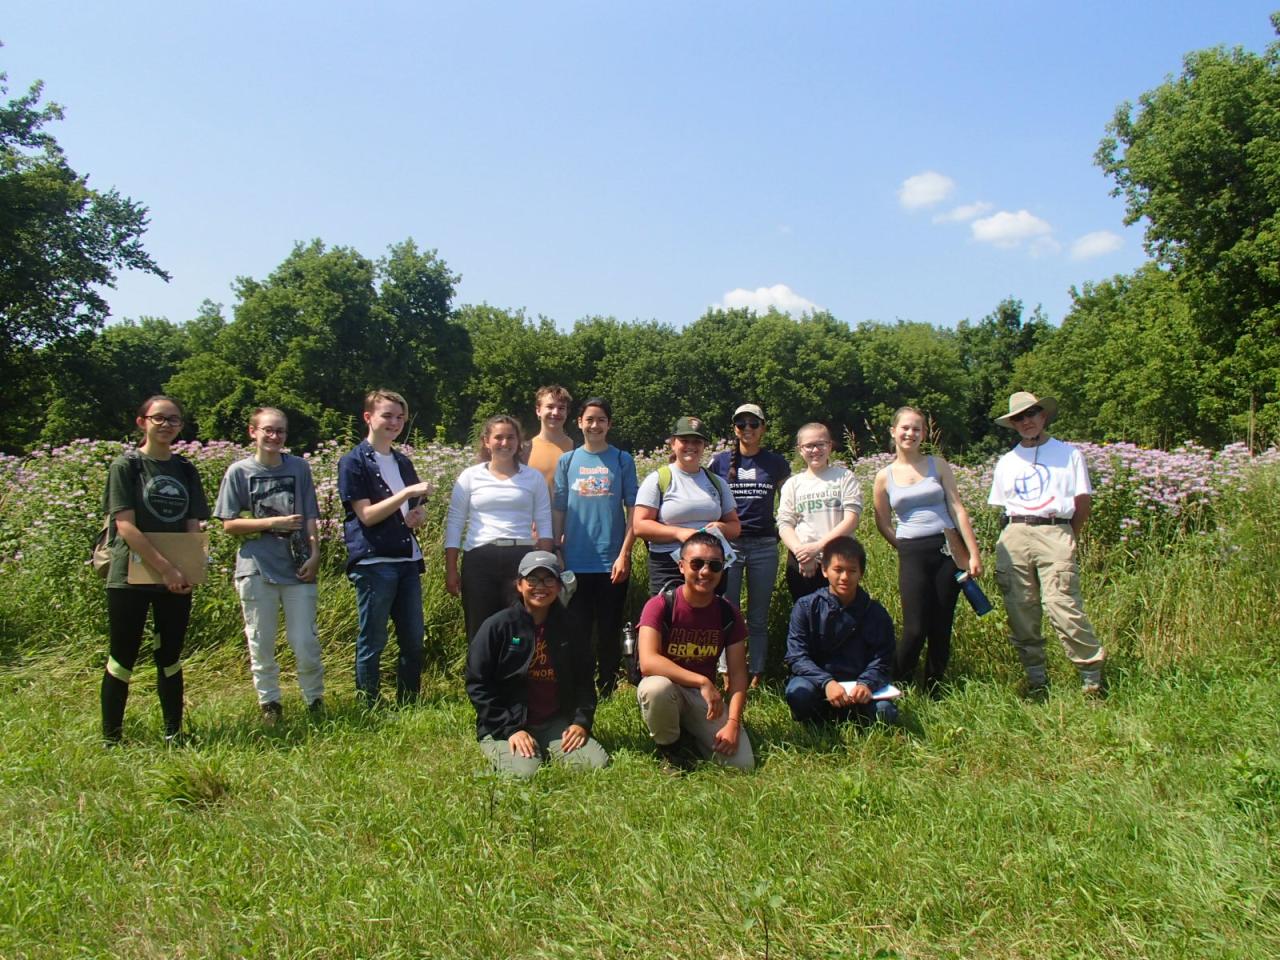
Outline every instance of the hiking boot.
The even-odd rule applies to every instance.
[[[308,714],[314,719],[323,719],[326,715],[326,709],[322,697],[318,697],[307,706]]]
[[[278,725],[282,718],[282,705],[277,701],[273,701],[261,705],[261,720],[263,727],[272,728]]]
[[[1029,702],[1037,704],[1044,704],[1048,702],[1049,698],[1049,686],[1047,682],[1039,683],[1034,683],[1028,682],[1024,689],[1023,698]]]

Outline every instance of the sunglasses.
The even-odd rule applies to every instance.
[[[759,419],[753,418],[741,418],[734,421],[734,426],[739,429],[759,429],[762,423]]]
[[[1042,412],[1042,408],[1038,406],[1034,406],[1009,417],[1010,422],[1017,423],[1034,416]]]
[[[710,569],[711,573],[719,573],[723,571],[725,564],[723,560],[707,559],[696,557],[685,561],[693,571],[697,572],[702,570],[704,566]]]

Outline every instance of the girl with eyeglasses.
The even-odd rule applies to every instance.
[[[920,410],[906,405],[895,412],[890,428],[896,459],[876,474],[873,491],[874,513],[877,528],[899,557],[899,589],[902,608],[902,628],[896,651],[894,678],[899,683],[913,681],[921,653],[927,644],[924,671],[925,690],[936,696],[949,660],[953,618],[960,587],[956,579],[957,566],[976,579],[983,571],[977,542],[967,511],[961,501],[952,469],[942,457],[926,456],[920,448],[925,436],[925,418]],[[954,543],[957,533],[964,543]]]
[[[765,671],[768,640],[767,627],[768,613],[776,580],[779,560],[775,502],[780,488],[792,471],[785,457],[762,447],[766,421],[762,407],[747,402],[736,409],[733,417],[734,439],[732,449],[714,456],[708,468],[727,482],[737,504],[741,530],[739,537],[731,542],[738,559],[727,571],[725,596],[741,609],[741,592],[745,576],[747,590],[748,665],[751,688],[758,687]]]
[[[289,421],[280,409],[261,406],[251,416],[247,430],[254,446],[254,454],[229,465],[220,486],[214,510],[226,532],[241,539],[233,578],[241,603],[253,679],[263,725],[274,726],[282,716],[281,694],[275,648],[280,607],[285,609],[287,642],[294,652],[302,695],[311,712],[322,711],[323,668],[316,628],[317,593],[316,576],[319,562],[318,507],[310,466],[305,459],[285,452]]]
[[[166,742],[175,743],[181,735],[184,690],[180,656],[190,616],[192,585],[185,574],[149,539],[149,534],[198,532],[209,511],[198,473],[189,461],[171,451],[184,425],[183,409],[174,398],[155,394],[139,407],[135,421],[143,436],[139,448],[119,456],[110,464],[105,495],[111,558],[106,581],[109,630],[109,654],[101,685],[102,734],[108,745],[119,743],[123,734],[123,717],[133,673],[141,648],[148,612],[152,614],[159,645],[153,650]],[[131,551],[163,578],[163,584],[131,584],[127,578]]]
[[[801,473],[792,475],[782,486],[777,517],[779,536],[788,549],[786,580],[794,601],[826,585],[821,566],[822,547],[837,537],[854,535],[863,508],[860,485],[852,471],[842,465],[829,463],[834,440],[825,424],[814,422],[801,427],[797,434],[797,448],[807,468]]]

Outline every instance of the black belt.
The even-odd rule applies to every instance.
[[[1035,526],[1048,525],[1070,525],[1072,521],[1068,518],[1056,517],[1047,517],[1028,515],[1010,515],[1008,519],[1010,523],[1017,523]]]

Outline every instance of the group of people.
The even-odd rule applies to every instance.
[[[923,689],[936,696],[946,671],[959,581],[983,574],[980,549],[949,464],[922,451],[928,423],[919,409],[902,407],[891,420],[894,460],[876,475],[873,490],[875,526],[898,554],[902,631],[896,642],[892,617],[862,586],[867,552],[854,536],[863,511],[860,485],[850,469],[830,459],[834,440],[823,423],[805,424],[795,438],[803,470],[793,474],[787,458],[762,446],[766,422],[761,406],[746,402],[733,411],[733,446],[702,464],[711,437],[701,419],[681,416],[670,431],[670,461],[638,483],[634,458],[607,442],[613,413],[606,398],[589,397],[578,411],[579,447],[564,432],[573,399],[563,387],[549,385],[534,398],[540,430],[526,445],[518,419],[503,413],[484,421],[476,464],[463,471],[451,489],[444,539],[446,589],[461,600],[469,647],[465,676],[482,750],[499,771],[528,777],[549,757],[596,768],[609,762],[606,751],[591,735],[596,702],[616,689],[622,660],[620,639],[635,540],[647,545],[649,590],[634,639],[639,711],[661,756],[676,767],[708,759],[746,770],[755,764],[743,721],[749,690],[762,683],[767,655],[767,619],[784,544],[785,581],[793,603],[787,634],[785,698],[796,721],[896,722],[895,684],[913,683],[924,653]],[[211,515],[195,467],[170,449],[185,423],[181,406],[170,396],[154,396],[137,411],[143,443],[111,464],[105,498],[112,557],[107,577],[110,653],[102,683],[102,732],[109,743],[120,740],[125,702],[150,609],[158,638],[154,651],[166,738],[180,738],[183,694],[180,654],[191,606],[191,579],[148,535],[196,531]],[[1075,551],[1093,491],[1080,452],[1046,433],[1057,407],[1052,398],[1017,392],[996,422],[1019,433],[1019,443],[997,463],[988,503],[1004,510],[1007,522],[996,548],[996,574],[1032,698],[1048,692],[1041,609],[1048,614],[1089,695],[1102,694],[1104,653],[1082,608]],[[315,625],[318,509],[308,462],[286,452],[288,421],[282,410],[264,406],[247,425],[254,453],[228,467],[211,513],[240,542],[234,573],[263,723],[278,724],[282,711],[275,643],[281,607],[307,709],[323,711],[324,677]],[[356,696],[370,706],[380,698],[381,657],[393,625],[397,642],[396,697],[403,704],[418,697],[423,661],[422,552],[416,537],[431,489],[395,444],[406,425],[409,405],[393,390],[372,390],[364,400],[365,438],[338,463],[348,578],[355,588],[358,625],[355,671]],[[129,556],[155,573],[155,583],[131,582]]]

